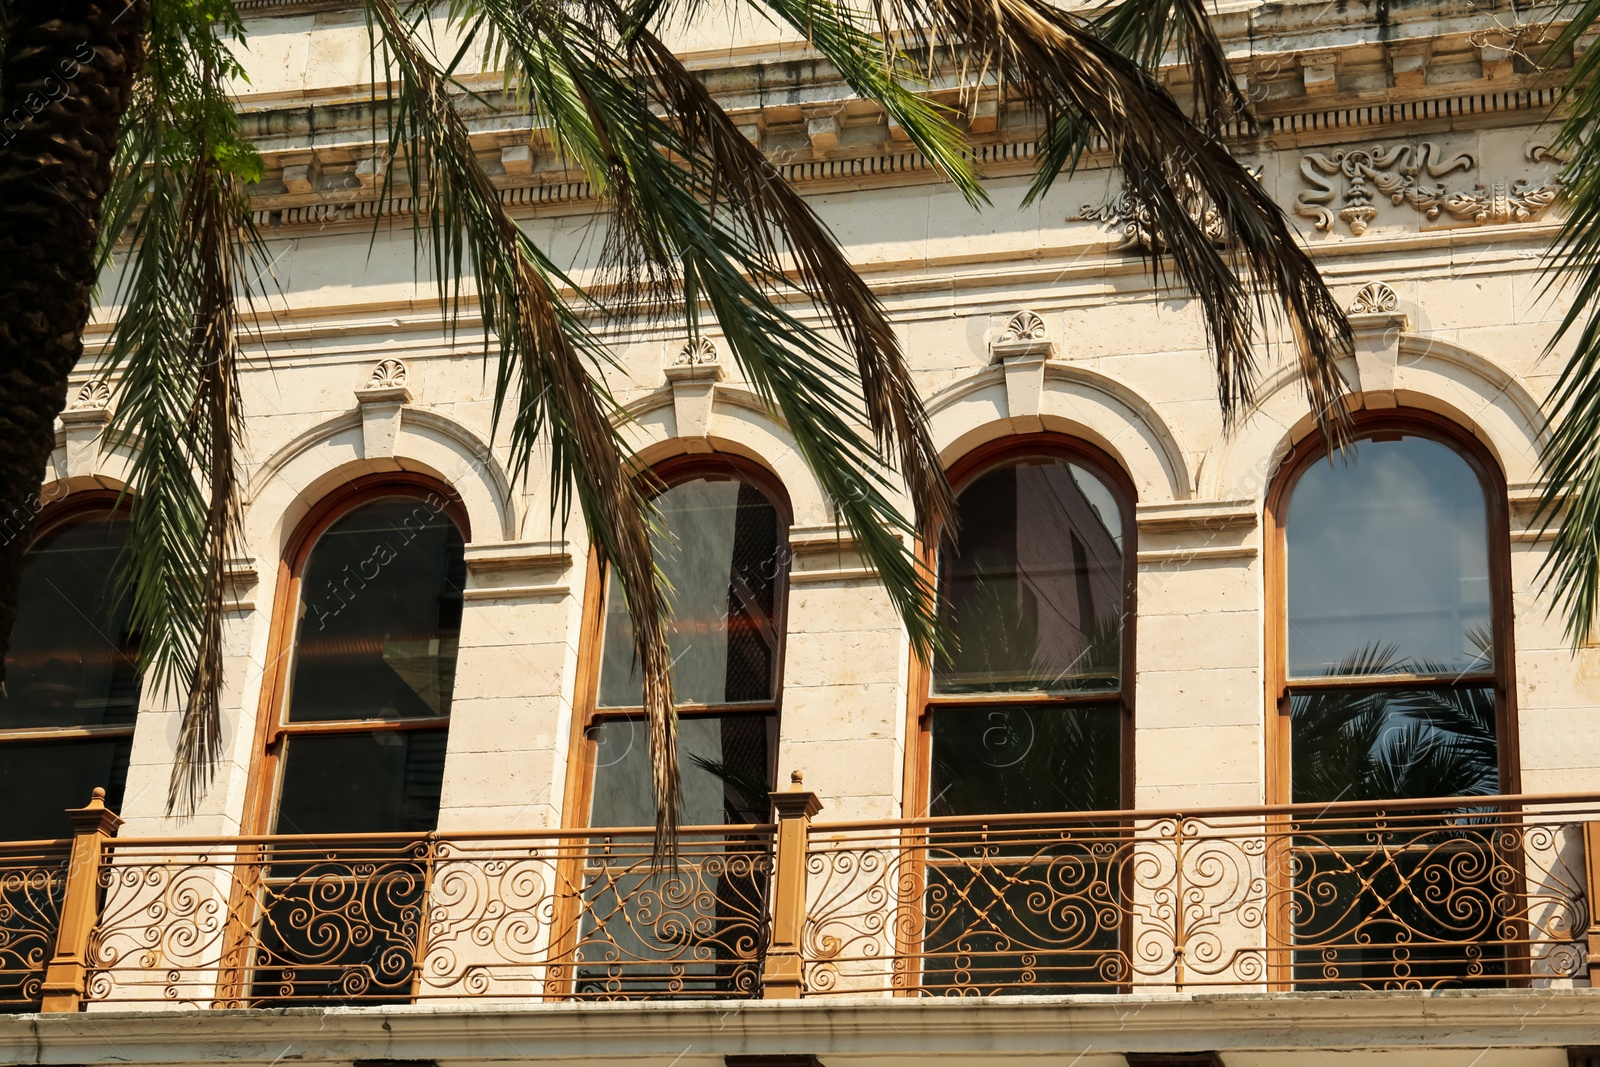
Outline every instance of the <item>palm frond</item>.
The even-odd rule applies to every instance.
[[[1220,136],[1230,120],[1240,120],[1254,128],[1254,118],[1249,105],[1234,79],[1221,42],[1205,10],[1204,0],[1120,0],[1106,4],[1092,22],[1102,41],[1154,74],[1170,52],[1187,63],[1195,96],[1191,113],[1194,120],[1211,134]]]
[[[953,505],[897,338],[881,307],[808,207],[657,37],[643,29],[612,26],[609,39],[538,6],[511,0],[487,0],[470,8],[488,13],[506,45],[509,65],[542,95],[564,142],[591,154],[585,166],[606,173],[605,191],[613,210],[601,270],[612,307],[641,311],[673,289],[691,333],[708,306],[750,385],[781,417],[865,556],[876,568],[918,647],[931,649],[937,638],[930,588],[902,538],[913,532],[891,499],[893,491],[882,470],[886,458],[895,461],[908,485],[922,527],[948,521]],[[798,298],[818,308],[843,341],[832,343],[788,308]],[[870,430],[877,448],[861,435]]]
[[[1552,427],[1540,451],[1545,482],[1533,521],[1545,533],[1555,526],[1548,554],[1539,571],[1543,592],[1552,594],[1552,611],[1565,607],[1565,634],[1575,648],[1592,639],[1600,597],[1600,445],[1600,137],[1600,50],[1590,48],[1579,53],[1566,80],[1563,103],[1568,113],[1556,139],[1557,148],[1568,154],[1564,174],[1567,212],[1544,273],[1547,289],[1570,285],[1568,309],[1546,349],[1547,356],[1565,337],[1577,333],[1573,348],[1547,401]],[[1591,29],[1600,15],[1600,0],[1572,4],[1572,20],[1550,46],[1552,56],[1566,51]]]
[[[366,8],[384,70],[393,84],[388,97],[391,159],[404,161],[412,193],[419,197],[415,217],[420,237],[425,234],[446,302],[471,267],[485,333],[499,344],[495,405],[498,414],[517,393],[509,428],[515,473],[525,478],[534,447],[548,445],[559,507],[566,507],[574,493],[596,546],[621,587],[632,620],[649,724],[658,849],[671,853],[676,839],[678,784],[676,717],[671,695],[664,598],[658,584],[648,539],[647,506],[625,467],[623,447],[609,417],[618,413],[604,385],[588,369],[606,357],[595,339],[558,295],[555,269],[509,216],[473,151],[467,129],[452,100],[447,79],[390,0],[367,0]],[[393,189],[394,165],[391,161],[386,190]]]
[[[1348,413],[1340,400],[1346,386],[1335,359],[1353,350],[1349,324],[1279,208],[1218,138],[1227,117],[1248,114],[1199,0],[1127,0],[1090,21],[1041,0],[886,0],[873,6],[886,39],[905,33],[928,41],[949,40],[964,78],[973,69],[1035,108],[1043,118],[1035,178],[1025,203],[1047,192],[1062,171],[1074,169],[1087,151],[1103,143],[1122,173],[1127,194],[1150,213],[1163,250],[1151,260],[1159,283],[1168,267],[1202,305],[1210,347],[1217,362],[1219,400],[1229,424],[1250,404],[1257,371],[1252,342],[1270,323],[1281,321],[1293,340],[1312,411],[1330,447],[1348,440]],[[1195,75],[1199,123],[1193,122],[1150,72],[1168,43],[1184,45]],[[1219,212],[1234,248],[1225,256],[1189,213],[1196,193]]]
[[[260,177],[255,152],[239,136],[225,84],[240,73],[222,38],[243,31],[230,3],[192,5],[155,3],[150,10],[148,53],[127,118],[102,239],[102,262],[130,220],[133,238],[119,295],[124,305],[108,350],[105,372],[115,380],[119,402],[105,441],[135,447],[128,491],[135,499],[120,580],[131,599],[130,624],[139,635],[141,667],[158,692],[183,695],[178,745],[167,796],[167,813],[192,814],[212,777],[221,748],[222,619],[229,558],[240,538],[239,459],[244,429],[239,403],[238,300],[250,298],[250,266],[262,262],[260,241],[248,226],[243,182]]]
[[[920,529],[926,533],[954,522],[953,499],[928,429],[926,417],[897,338],[879,301],[849,263],[821,222],[761,152],[742,135],[706,89],[655,35],[641,31],[636,37],[639,56],[654,79],[660,101],[675,120],[687,158],[703,160],[713,183],[710,190],[712,206],[723,200],[739,214],[737,222],[768,270],[756,276],[774,276],[781,237],[798,267],[799,285],[829,319],[854,357],[867,417],[881,454],[893,452],[917,512]]]
[[[905,79],[919,77],[903,53],[886,39],[871,34],[868,21],[848,5],[828,0],[761,0],[765,7],[792,27],[833,64],[853,90],[863,98],[876,102],[933,164],[975,206],[989,202],[979,183],[960,130],[955,126],[947,109],[920,95],[905,84]]]

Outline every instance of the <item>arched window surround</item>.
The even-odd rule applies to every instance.
[[[579,703],[573,716],[566,786],[563,803],[563,826],[578,829],[590,827],[597,765],[596,727],[605,721],[633,717],[628,710],[604,708],[599,704],[607,609],[608,577],[597,549],[591,547],[585,580],[576,682]],[[784,553],[793,514],[789,497],[780,479],[764,465],[733,452],[677,454],[657,461],[637,476],[639,491],[652,497],[680,484],[705,476],[735,476],[759,490],[776,510],[780,529],[779,551]],[[774,594],[775,618],[779,647],[773,668],[771,705],[744,705],[740,710],[755,714],[769,714],[781,724],[784,666],[786,660],[789,568],[786,564],[777,570]],[[729,705],[688,705],[678,708],[680,719],[727,713]],[[769,773],[775,773],[776,748],[770,755]]]
[[[1391,433],[1426,437],[1453,450],[1476,475],[1483,490],[1486,508],[1491,621],[1496,652],[1492,681],[1495,690],[1501,789],[1504,794],[1520,793],[1520,761],[1515,700],[1515,653],[1508,493],[1504,476],[1488,447],[1463,426],[1432,412],[1414,409],[1355,412],[1354,429],[1357,450],[1361,441]],[[1266,799],[1271,804],[1291,801],[1291,745],[1287,627],[1287,561],[1286,522],[1292,493],[1304,474],[1317,462],[1326,462],[1327,452],[1321,436],[1313,432],[1299,440],[1282,462],[1266,498],[1264,540],[1265,566],[1265,691]]]
[[[51,499],[50,486],[40,495],[45,503],[33,525],[25,554],[30,553],[46,539],[72,525],[89,522],[126,520],[131,516],[132,498],[122,490],[107,488],[82,489]],[[30,745],[79,742],[124,742],[130,745],[136,728],[138,706],[135,707],[135,721],[125,724],[22,727],[0,730],[0,744]],[[74,807],[88,804],[89,797],[86,791],[84,796],[72,798]],[[61,824],[64,833],[69,829],[63,809]],[[17,678],[7,678],[10,685],[17,686]]]
[[[948,481],[956,495],[988,473],[1012,461],[1027,458],[1057,458],[1077,464],[1096,474],[1114,495],[1122,516],[1124,612],[1121,641],[1121,677],[1119,695],[1121,706],[1121,808],[1131,809],[1134,798],[1137,598],[1137,489],[1124,468],[1110,453],[1080,438],[1049,431],[1007,436],[980,445],[951,463],[947,470]],[[932,711],[940,704],[973,705],[986,699],[1013,706],[1031,702],[1058,706],[1078,702],[1105,702],[1105,695],[1023,697],[1015,693],[987,697],[941,697],[933,693],[932,663],[912,651],[908,691],[908,735],[915,741],[906,748],[904,807],[907,817],[923,817],[929,814],[932,753]],[[937,582],[940,546],[945,533],[941,530],[919,545],[920,560],[931,580]]]
[[[271,618],[266,663],[256,718],[256,727],[247,792],[247,805],[241,825],[250,833],[267,834],[272,832],[282,762],[277,752],[292,674],[300,579],[309,557],[324,532],[349,513],[367,503],[390,497],[415,497],[420,501],[437,500],[440,511],[456,524],[464,543],[471,544],[471,531],[467,511],[458,493],[451,486],[427,476],[408,472],[385,472],[356,477],[313,504],[287,540],[280,560]]]

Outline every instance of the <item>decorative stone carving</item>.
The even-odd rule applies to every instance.
[[[1043,318],[1031,310],[1024,309],[1011,316],[1003,329],[995,337],[990,346],[994,360],[1003,366],[1008,413],[1016,432],[1034,432],[1043,428],[1038,416],[1042,402],[1045,364],[1055,353],[1055,343],[1048,338],[1048,328]]]
[[[1099,221],[1121,232],[1121,241],[1113,247],[1113,251],[1137,251],[1145,253],[1157,253],[1164,250],[1165,244],[1158,235],[1154,214],[1148,206],[1139,202],[1126,189],[1102,205],[1084,205],[1078,213],[1068,217],[1067,221]],[[1223,247],[1229,242],[1222,214],[1204,193],[1192,177],[1185,175],[1177,181],[1177,191],[1187,213],[1214,246]],[[1246,168],[1256,179],[1260,179],[1262,170],[1259,166]]]
[[[368,459],[393,456],[402,422],[402,408],[411,402],[412,396],[407,384],[409,372],[403,361],[391,357],[380,360],[374,367],[365,386],[354,393],[361,414],[364,456]]]
[[[389,389],[406,387],[408,382],[408,368],[401,360],[394,358],[385,358],[376,364],[366,385],[367,389]]]
[[[1556,163],[1565,164],[1569,158],[1568,153],[1547,142],[1530,142],[1525,147],[1524,151],[1525,159],[1531,163]]]
[[[1306,153],[1300,167],[1301,176],[1312,188],[1297,195],[1294,209],[1300,216],[1313,219],[1316,230],[1330,233],[1341,220],[1355,237],[1363,235],[1380,213],[1374,201],[1384,197],[1396,206],[1407,205],[1431,221],[1445,215],[1477,225],[1529,221],[1538,217],[1560,196],[1563,187],[1559,177],[1539,183],[1527,178],[1474,184],[1471,190],[1450,190],[1442,183],[1428,180],[1477,169],[1478,159],[1470,153],[1445,154],[1434,142],[1339,149],[1330,153]]]
[[[672,391],[676,433],[689,451],[708,451],[716,387],[728,376],[715,343],[710,338],[698,337],[687,340],[664,371]]]
[[[62,472],[68,478],[90,477],[95,474],[99,464],[103,441],[102,436],[110,421],[111,390],[107,382],[98,379],[86,382],[73,393],[65,410],[60,413],[64,444],[65,466]]]
[[[1377,314],[1393,312],[1398,309],[1398,296],[1390,286],[1380,281],[1372,281],[1363,286],[1357,293],[1347,311],[1351,314]]]
[[[1043,319],[1033,311],[1024,309],[1012,316],[1003,331],[997,339],[997,344],[1044,340],[1047,335],[1047,328]]]
[[[75,410],[104,410],[110,408],[111,392],[109,385],[106,381],[97,379],[87,382],[78,389],[69,407]]]
[[[719,354],[715,343],[709,338],[703,337],[687,341],[678,352],[673,365],[681,367],[686,366],[703,366],[719,364]]]

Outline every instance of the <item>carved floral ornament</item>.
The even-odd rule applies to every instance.
[[[1357,293],[1348,309],[1349,314],[1379,314],[1393,312],[1398,309],[1398,295],[1392,287],[1380,281],[1372,281],[1363,286]]]
[[[1301,158],[1300,175],[1311,188],[1296,195],[1295,213],[1314,220],[1316,230],[1331,233],[1341,221],[1355,237],[1363,235],[1380,214],[1378,203],[1384,200],[1395,206],[1407,206],[1431,221],[1444,215],[1476,225],[1527,222],[1536,219],[1560,197],[1565,186],[1559,176],[1474,182],[1465,188],[1468,173],[1478,170],[1479,158],[1468,152],[1449,154],[1433,142],[1343,148],[1327,153],[1307,153]],[[1529,163],[1546,163],[1556,160],[1545,145],[1532,145],[1525,151]]]
[[[719,355],[716,345],[711,339],[702,337],[687,340],[675,357],[674,365],[682,367],[712,365],[719,363]]]
[[[103,380],[91,380],[80,387],[75,394],[70,405],[72,409],[83,410],[108,409],[111,402],[111,391],[108,383]]]
[[[400,359],[386,358],[376,364],[366,385],[367,389],[388,389],[406,387],[408,378],[408,368]]]
[[[1033,311],[1025,309],[1014,314],[1008,321],[1005,328],[995,342],[1001,344],[1044,340],[1047,335],[1047,328],[1043,319]]]
[[[1099,205],[1084,205],[1077,214],[1068,216],[1067,221],[1097,221],[1121,232],[1121,240],[1113,247],[1113,251],[1138,251],[1146,253],[1163,251],[1164,243],[1160,238],[1153,211],[1124,188],[1118,195]],[[1177,192],[1186,212],[1212,244],[1221,247],[1228,243],[1228,234],[1222,213],[1204,192],[1192,176],[1185,174],[1178,181]],[[1262,167],[1247,167],[1247,171],[1259,181],[1262,173]]]

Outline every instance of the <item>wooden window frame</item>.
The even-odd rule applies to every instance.
[[[1124,585],[1121,672],[1117,690],[1110,692],[1050,694],[934,694],[932,690],[932,664],[913,650],[910,663],[908,725],[915,743],[908,746],[904,796],[915,806],[915,817],[926,817],[930,810],[932,715],[939,708],[980,708],[986,706],[1070,707],[1118,702],[1121,709],[1121,808],[1130,809],[1133,803],[1137,601],[1137,490],[1123,468],[1109,454],[1091,444],[1063,434],[1047,432],[1009,436],[974,449],[951,466],[946,476],[957,495],[983,476],[1014,461],[1032,458],[1060,459],[1089,469],[1113,493],[1122,515]],[[942,530],[919,544],[919,563],[937,587]]]
[[[131,501],[124,492],[112,489],[89,489],[73,492],[44,508],[35,523],[24,555],[34,549],[42,540],[67,526],[102,518],[108,520],[125,520],[131,517]],[[135,733],[139,710],[136,703],[134,722],[124,725],[81,725],[65,727],[34,727],[0,728],[0,745],[111,740],[131,739]],[[140,701],[144,698],[141,681]]]
[[[1291,729],[1288,721],[1291,691],[1336,690],[1369,691],[1406,685],[1435,688],[1492,686],[1495,692],[1501,794],[1520,794],[1520,763],[1515,702],[1515,654],[1508,494],[1498,463],[1479,440],[1455,423],[1426,410],[1398,409],[1355,415],[1355,442],[1389,433],[1423,437],[1452,449],[1476,474],[1484,495],[1490,594],[1491,630],[1496,645],[1493,671],[1433,676],[1390,675],[1328,679],[1290,679],[1288,671],[1286,518],[1294,488],[1310,466],[1327,455],[1321,436],[1313,433],[1299,440],[1281,465],[1267,496],[1264,538],[1267,557],[1265,599],[1267,665],[1265,702],[1266,794],[1269,803],[1284,804],[1292,802]]]
[[[1515,699],[1515,652],[1508,492],[1503,473],[1491,452],[1463,426],[1430,411],[1406,408],[1354,413],[1354,442],[1387,434],[1419,436],[1452,449],[1476,475],[1484,496],[1490,595],[1491,629],[1495,643],[1494,670],[1446,676],[1388,675],[1331,679],[1290,679],[1288,669],[1287,630],[1287,518],[1293,492],[1303,474],[1328,454],[1319,434],[1311,433],[1299,440],[1281,463],[1267,494],[1264,519],[1266,655],[1265,692],[1266,797],[1269,804],[1292,803],[1292,729],[1290,717],[1292,691],[1367,691],[1405,686],[1427,687],[1492,686],[1496,702],[1496,732],[1502,795],[1520,794],[1520,756]],[[1266,976],[1269,991],[1286,991],[1295,989],[1294,931],[1288,915],[1274,912],[1266,932],[1270,951]],[[1286,857],[1269,855],[1268,868],[1275,871],[1269,893],[1288,893]],[[1277,815],[1266,821],[1269,842],[1288,832],[1290,817]],[[1508,955],[1508,983],[1514,986],[1528,979],[1515,970],[1516,959]],[[1520,876],[1513,892],[1520,898],[1525,889]]]
[[[774,624],[780,639],[774,664],[771,701],[730,704],[682,704],[677,709],[681,718],[738,715],[770,716],[781,724],[784,665],[787,647],[787,615],[790,586],[787,529],[793,522],[792,506],[781,482],[765,467],[737,454],[715,452],[676,456],[662,461],[637,476],[639,489],[651,498],[675,486],[706,476],[736,477],[758,488],[776,511],[781,528],[778,552],[785,557],[774,587]],[[563,805],[563,826],[573,829],[624,829],[591,827],[591,821],[597,745],[593,728],[607,721],[642,720],[641,707],[601,707],[598,702],[605,630],[608,576],[597,551],[591,547],[587,569],[576,681],[582,704],[573,716],[566,788]],[[769,776],[776,770],[777,749],[769,753]]]
[[[323,533],[355,509],[380,499],[412,497],[424,502],[430,494],[443,499],[442,512],[455,523],[465,545],[471,543],[470,523],[462,500],[451,486],[427,476],[406,472],[389,472],[358,477],[318,501],[298,524],[280,559],[262,689],[258,706],[256,735],[247,792],[247,809],[241,825],[258,835],[271,835],[281,794],[283,741],[290,736],[447,728],[451,716],[417,720],[369,719],[293,724],[286,722],[298,624],[297,606],[304,567]]]
[[[947,477],[956,495],[987,474],[1015,461],[1033,458],[1057,459],[1082,466],[1097,476],[1114,497],[1121,513],[1123,542],[1123,612],[1121,674],[1116,692],[1085,694],[953,694],[941,697],[932,692],[932,663],[912,649],[908,682],[908,728],[915,742],[906,746],[904,806],[916,802],[915,818],[928,818],[930,806],[932,729],[934,712],[943,707],[978,709],[986,705],[1061,708],[1118,702],[1120,709],[1120,808],[1133,807],[1134,789],[1137,592],[1138,572],[1137,489],[1122,467],[1109,453],[1081,439],[1053,432],[1010,435],[975,448],[949,467]],[[901,838],[905,890],[918,898],[927,888],[926,830],[910,829]],[[896,923],[896,956],[912,962],[906,985],[894,991],[897,997],[919,997],[924,966],[920,932]],[[936,530],[930,539],[918,542],[919,565],[937,588],[942,530]],[[1119,927],[1119,943],[1132,946],[1132,909],[1127,910]],[[1125,863],[1119,875],[1119,890],[1125,895],[1132,893],[1131,868]],[[1130,992],[1132,983],[1122,983],[1118,990]],[[1131,834],[1131,825],[1124,824],[1121,834]]]

